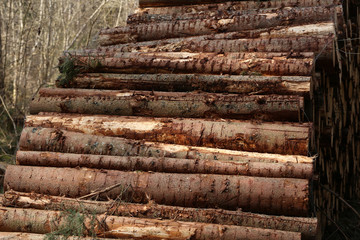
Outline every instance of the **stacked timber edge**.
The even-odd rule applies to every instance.
[[[342,7],[338,1],[288,0],[258,2],[248,1],[198,1],[192,0],[170,1],[140,0],[140,9],[128,18],[127,26],[105,29],[99,33],[99,48],[67,51],[60,59],[57,88],[41,89],[32,102],[21,137],[16,159],[17,165],[8,167],[4,182],[5,192],[1,199],[0,231],[12,237],[37,239],[46,233],[58,238],[68,229],[72,218],[81,219],[81,228],[65,234],[87,237],[137,239],[316,239],[321,233],[314,209],[313,182],[317,175],[314,170],[314,142],[316,138],[311,118],[314,83],[320,72],[331,64],[338,27],[343,24]]]

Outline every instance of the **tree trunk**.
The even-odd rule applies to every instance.
[[[72,81],[66,84],[57,82],[58,87],[80,88],[91,89],[128,90],[163,91],[168,91],[185,92],[198,90],[208,92],[225,92],[243,94],[269,94],[308,95],[310,92],[310,83],[311,77],[295,76],[290,77],[284,76],[258,76],[214,75],[192,74],[119,74],[97,73],[89,73],[76,76]]]
[[[136,10],[135,15],[139,16],[151,14],[170,15],[179,15],[189,13],[209,11],[215,11],[213,10],[222,11],[230,10],[235,11],[240,11],[256,9],[290,7],[315,7],[322,6],[329,7],[342,4],[341,0],[323,0],[319,2],[318,0],[288,0],[266,1],[222,1],[220,4],[220,1],[215,2],[209,0],[207,5],[203,3],[200,5],[186,5],[176,6],[175,1],[171,1],[166,2],[167,7],[154,7],[155,5],[149,7],[145,7],[143,3],[141,8]]]
[[[342,15],[342,6],[328,8],[324,7],[294,8],[284,8],[275,13],[253,14],[246,14],[238,16],[229,16],[215,12],[214,16],[203,19],[177,20],[133,25],[101,30],[99,36],[99,41],[100,45],[106,45],[108,40],[112,38],[117,39],[116,43],[123,43],[156,40],[168,38],[175,38],[189,36],[195,36],[219,33],[224,32],[233,32],[256,29],[266,28],[270,28],[278,26],[290,26],[320,22],[330,21],[335,15]]]
[[[94,114],[132,116],[167,117],[200,118],[220,118],[270,120],[301,121],[303,117],[304,102],[304,98],[299,96],[279,95],[255,95],[245,96],[234,94],[225,94],[203,93],[191,92],[187,93],[167,92],[152,92],[138,91],[126,92],[120,91],[98,90],[70,89],[41,89],[38,96],[33,100],[30,106],[30,113],[35,114],[42,112],[75,113],[84,114]]]
[[[229,7],[234,6],[235,9],[241,9],[264,8],[287,7],[291,7],[295,6],[299,7],[324,6],[335,4],[341,4],[340,1],[329,0],[325,0],[320,2],[317,0],[300,0],[302,1],[294,0],[283,0],[263,2],[255,1],[240,1],[216,0],[174,0],[170,1],[162,0],[140,0],[139,4],[141,8],[148,7],[154,7],[177,6],[190,5],[199,4],[203,4],[198,6],[186,6],[182,7],[182,8],[193,9],[196,11],[201,11],[214,9],[218,5],[225,6],[217,10],[223,10]],[[164,8],[159,9],[155,8],[155,9],[151,11],[160,11]],[[181,8],[178,7],[174,8],[179,11]],[[221,3],[219,4],[213,4],[215,3]],[[189,10],[183,12],[189,12]]]
[[[270,178],[224,175],[194,174],[183,174],[148,172],[127,172],[108,170],[40,167],[18,166],[9,166],[6,172],[4,183],[5,190],[12,190],[24,192],[30,192],[75,198],[84,196],[97,191],[117,185],[119,186],[107,192],[98,194],[99,199],[120,199],[128,202],[145,203],[150,199],[160,204],[188,207],[209,208],[220,208],[234,210],[240,208],[245,211],[268,214],[299,216],[307,216],[309,209],[309,180],[303,179],[279,178]]]
[[[177,240],[196,239],[200,240],[215,239],[264,240],[300,240],[302,234],[298,233],[281,231],[277,230],[263,229],[247,227],[210,224],[191,222],[180,222],[165,220],[146,219],[122,217],[102,215],[93,216],[89,215],[81,215],[85,218],[83,224],[86,228],[91,229],[100,237],[118,238],[149,239],[168,239]],[[0,230],[4,231],[15,232],[21,229],[26,232],[43,233],[49,233],[54,230],[60,230],[66,223],[66,214],[55,211],[51,211],[27,209],[5,208],[0,208],[3,213],[0,217],[0,222],[4,222],[0,226]],[[83,233],[89,235],[86,230]]]
[[[299,155],[285,155],[261,153],[237,151],[199,147],[191,147],[187,146],[148,142],[114,137],[107,137],[90,135],[63,130],[37,127],[39,128],[24,128],[20,140],[20,150],[27,151],[49,151],[67,153],[89,154],[102,155],[120,156],[159,157],[189,159],[231,161],[246,163],[247,162],[287,163],[302,163],[313,164],[313,158]]]
[[[294,178],[311,179],[313,174],[313,165],[301,163],[276,163],[250,162],[244,163],[231,161],[182,159],[174,158],[133,157],[125,156],[109,156],[82,154],[56,153],[51,152],[18,151],[16,160],[18,165],[55,167],[80,167],[115,170],[126,171],[144,171],[174,173],[190,173],[213,174],[238,175],[262,177],[289,178]]]
[[[82,200],[30,193],[24,193],[9,191],[5,193],[4,202],[4,206],[8,206],[39,209],[46,210],[60,210],[64,209],[73,210],[79,212],[91,212],[95,214],[101,214],[110,213],[119,216],[145,218],[156,218],[190,222],[195,220],[199,222],[218,224],[233,225],[286,231],[302,233],[303,237],[309,239],[314,238],[317,232],[317,218],[311,218],[292,217],[278,216],[273,216],[249,213],[239,211],[232,211],[217,209],[206,209],[186,208],[173,206],[159,205],[153,203],[149,203],[145,205],[141,204],[127,203],[119,203],[111,201],[106,202]]]
[[[42,240],[46,239],[61,240],[65,239],[68,240],[94,240],[94,238],[92,237],[79,237],[65,236],[57,235],[51,236],[51,238],[50,239],[48,235],[42,234],[26,233],[20,232],[0,232],[0,239],[3,240]],[[105,240],[112,240],[109,238],[102,238],[96,237],[96,239]],[[129,238],[126,239],[129,240]]]
[[[251,74],[256,75],[298,75],[309,76],[313,74],[314,53],[263,53],[259,52],[251,53],[226,53],[222,54],[210,53],[163,52],[150,53],[138,52],[133,53],[125,52],[123,53],[117,53],[112,56],[107,54],[94,57],[85,55],[81,56],[70,56],[60,61],[69,61],[69,57],[73,61],[77,68],[81,69],[81,72],[103,72],[126,73],[191,73],[214,74],[222,74],[245,75]]]
[[[311,124],[289,123],[277,123],[257,122],[230,120],[226,121],[220,120],[192,119],[156,118],[136,117],[100,116],[71,114],[44,113],[40,115],[31,115],[27,117],[25,127],[38,127],[55,128],[95,135],[108,136],[173,144],[209,147],[245,151],[269,153],[285,154],[308,155],[309,150],[308,147],[311,128]]]
[[[200,37],[180,38],[160,40],[116,45],[117,46],[104,47],[96,49],[76,51],[72,52],[72,54],[83,54],[85,53],[91,56],[96,56],[105,54],[109,54],[113,52],[194,52],[215,52],[213,53],[239,52],[313,52],[320,55],[320,51],[323,59],[332,57],[334,35],[327,36],[303,36],[280,38],[282,37],[273,38],[269,37],[237,39],[213,39],[201,36]]]

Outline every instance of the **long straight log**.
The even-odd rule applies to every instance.
[[[209,224],[192,222],[181,222],[165,220],[146,219],[99,215],[94,216],[82,215],[84,219],[84,226],[89,229],[93,229],[97,236],[104,237],[130,239],[161,239],[184,240],[188,239],[203,240],[214,238],[215,239],[267,240],[269,239],[278,240],[301,240],[301,234],[292,232],[237,226]],[[4,231],[15,232],[22,228],[25,232],[31,232],[44,234],[56,230],[60,230],[66,222],[66,215],[61,212],[29,209],[1,208],[2,215],[0,215],[0,222],[4,222],[0,226],[0,230]],[[89,235],[89,231],[84,231],[84,234]]]
[[[334,36],[335,32],[335,24],[331,21],[329,22],[324,22],[309,24],[305,24],[294,26],[278,26],[270,28],[260,29],[255,29],[233,32],[211,34],[209,35],[194,36],[188,37],[189,36],[184,36],[180,38],[175,38],[158,40],[123,44],[116,45],[110,47],[118,48],[121,50],[126,52],[131,50],[132,47],[136,51],[135,46],[142,47],[157,45],[173,44],[178,43],[184,41],[188,41],[199,42],[199,44],[206,41],[215,40],[229,40],[244,39],[241,41],[245,41],[247,39],[270,39],[274,38],[281,39],[288,38],[305,37],[324,38]],[[113,37],[103,42],[103,45],[113,45],[119,43],[117,37]],[[237,49],[233,45],[232,48],[228,47],[228,49]],[[74,53],[75,55],[77,51],[69,51]],[[240,46],[238,49],[242,49]],[[99,48],[102,49],[107,49],[105,48]],[[251,45],[247,46],[250,47]]]
[[[203,20],[207,19],[218,20],[227,19],[240,16],[263,15],[270,14],[277,14],[281,16],[284,15],[289,14],[289,12],[299,11],[300,8],[304,12],[314,11],[318,11],[322,8],[327,9],[333,8],[331,12],[333,16],[329,14],[326,18],[326,13],[320,13],[323,15],[317,17],[313,22],[318,22],[323,20],[327,21],[331,20],[335,17],[334,14],[337,14],[339,19],[342,17],[342,9],[341,4],[338,5],[326,6],[307,7],[303,8],[295,7],[283,7],[283,6],[276,8],[264,8],[241,10],[233,10],[231,7],[227,9],[223,9],[223,6],[218,6],[223,10],[218,10],[218,7],[210,10],[182,13],[165,14],[151,14],[143,12],[141,15],[136,14],[128,16],[127,22],[127,26],[142,24],[147,23],[145,24],[164,22],[171,22],[187,20],[189,21],[194,20]]]
[[[195,11],[201,11],[214,9],[223,10],[227,9],[231,6],[233,10],[242,10],[262,8],[290,7],[303,7],[324,6],[328,6],[341,4],[341,1],[335,0],[324,0],[319,2],[318,0],[288,0],[266,1],[243,1],[211,0],[177,0],[173,1],[157,0],[140,0],[139,3],[141,8],[145,8],[146,9],[140,9],[137,11],[147,11],[151,13],[162,14],[169,14],[181,12],[183,13]],[[146,8],[147,7],[161,7],[161,8]],[[180,7],[169,7],[171,6],[182,6]],[[195,4],[200,4],[202,5],[193,6]],[[190,4],[191,6],[185,6]],[[165,6],[167,8],[163,8]]]
[[[147,171],[173,173],[190,173],[213,174],[238,175],[262,177],[289,178],[294,178],[311,179],[313,174],[313,165],[301,163],[276,163],[250,162],[244,163],[231,161],[213,160],[208,160],[169,158],[140,157],[120,156],[112,156],[81,154],[60,153],[50,152],[18,151],[16,162],[20,165],[55,167],[80,167],[115,170],[126,171]]]
[[[29,233],[17,232],[0,232],[0,240],[42,240],[46,239],[61,240],[65,239],[68,240],[94,240],[94,238],[92,237],[74,237],[70,236],[52,235],[50,239],[48,235],[40,234]],[[109,238],[98,238],[98,237],[95,239],[106,240],[112,240]],[[129,238],[126,239],[129,240]]]
[[[91,212],[95,214],[103,214],[107,213],[113,215],[129,217],[170,219],[180,221],[193,221],[217,224],[234,225],[259,228],[279,230],[293,232],[300,232],[304,238],[314,238],[317,232],[317,218],[309,218],[277,216],[257,214],[239,211],[233,211],[218,209],[205,209],[187,208],[172,206],[160,205],[153,203],[143,204],[125,203],[110,201],[105,202],[75,199],[30,193],[24,193],[9,191],[4,194],[4,206],[13,207],[32,208],[46,210],[61,210],[65,209],[80,212]]]
[[[127,52],[121,52],[110,56],[106,55],[92,56],[73,56],[64,58],[59,62],[66,61],[73,61],[76,67],[81,69],[81,72],[103,72],[126,73],[187,73],[218,74],[226,74],[241,75],[254,74],[259,75],[263,74],[270,75],[298,75],[309,76],[313,74],[314,53],[264,53],[260,52],[248,53],[226,53],[222,54],[212,53],[197,53],[175,52],[157,52],[153,53],[137,52],[133,53]]]
[[[189,159],[209,160],[232,161],[245,163],[248,162],[287,163],[302,163],[313,164],[313,158],[299,155],[286,155],[259,153],[228,150],[211,148],[195,147],[149,142],[113,137],[105,137],[67,131],[63,130],[47,128],[30,128],[28,127],[23,129],[19,144],[20,150],[25,151],[47,151],[67,153],[89,154],[119,156],[160,157],[172,158]]]
[[[118,116],[110,116],[46,113],[39,115],[31,115],[26,118],[25,127],[38,127],[55,128],[95,135],[104,136],[120,137],[132,139],[183,145],[210,147],[235,150],[270,153],[286,154],[307,155],[311,128],[311,124],[291,123],[277,123],[257,122],[230,120],[225,121],[221,120],[192,119],[154,118]]]
[[[35,114],[42,112],[72,113],[132,116],[169,117],[204,118],[221,118],[244,119],[273,120],[297,121],[302,120],[304,105],[304,98],[299,96],[279,95],[259,95],[243,96],[235,94],[224,94],[204,93],[188,92],[190,93],[178,92],[156,92],[134,91],[128,92],[104,90],[64,89],[41,89],[38,96],[33,100],[30,106],[30,113]]]
[[[99,194],[100,199],[108,198],[113,199],[120,198],[125,201],[137,203],[144,203],[151,199],[160,204],[188,207],[213,208],[217,207],[232,210],[240,208],[245,211],[278,215],[307,216],[309,209],[309,180],[303,179],[281,178],[269,178],[227,175],[187,174],[136,172],[127,172],[108,170],[40,167],[20,166],[8,166],[4,182],[5,190],[13,190],[23,192],[30,192],[75,198],[84,196],[99,190],[108,188],[115,185],[119,186],[105,193]]]
[[[159,91],[168,91],[185,92],[198,90],[208,92],[225,92],[243,94],[267,94],[308,95],[310,92],[310,83],[311,77],[299,76],[267,76],[225,75],[182,74],[120,74],[98,73],[78,74],[74,79],[68,83],[63,83],[57,82],[57,87],[83,88],[87,89],[132,90]]]
[[[212,17],[204,19],[197,19],[148,23],[144,24],[133,25],[101,30],[99,36],[99,41],[100,45],[106,45],[110,38],[117,39],[117,43],[124,43],[142,41],[157,40],[167,38],[173,38],[189,36],[195,36],[211,34],[223,32],[232,32],[248,30],[252,29],[269,28],[277,26],[292,26],[302,24],[308,24],[316,22],[330,21],[336,14],[342,14],[342,6],[328,8],[321,7],[301,8],[284,8],[275,13],[252,14],[236,16],[217,16],[218,12]]]

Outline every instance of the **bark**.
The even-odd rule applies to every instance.
[[[51,152],[17,151],[17,164],[31,166],[64,167],[80,167],[126,171],[144,171],[174,173],[190,173],[213,174],[238,175],[264,177],[289,178],[297,178],[310,179],[313,174],[313,165],[301,163],[275,163],[249,162],[245,163],[230,161],[199,160],[189,159],[167,158],[140,157],[118,156],[109,156],[82,154],[56,153]]]
[[[281,0],[277,1],[224,1],[221,3],[214,3],[214,1],[209,1],[210,4],[192,5],[175,6],[159,7],[146,7],[142,6],[141,8],[137,9],[135,15],[140,16],[150,14],[173,15],[179,15],[189,13],[191,13],[217,10],[218,11],[241,11],[248,10],[269,8],[292,7],[316,7],[320,6],[329,7],[342,4],[342,2],[338,0],[323,0],[319,2],[318,0]],[[172,1],[167,3],[170,4],[174,2]]]
[[[257,122],[230,120],[226,121],[220,120],[192,119],[152,118],[141,117],[95,116],[91,115],[57,114],[46,113],[39,115],[31,115],[27,117],[25,127],[38,127],[55,128],[95,135],[104,136],[108,136],[173,144],[208,147],[236,150],[256,152],[285,154],[308,155],[309,150],[308,147],[311,128],[311,124],[291,123],[277,123]]]
[[[191,159],[208,160],[231,161],[246,163],[251,162],[282,163],[302,163],[313,164],[313,158],[299,155],[285,155],[261,153],[238,151],[211,148],[197,147],[149,142],[121,138],[97,136],[56,129],[44,128],[24,128],[19,143],[21,151],[47,151],[67,153],[88,154],[102,155],[121,156],[156,157],[157,158],[163,157],[170,158]]]
[[[175,13],[180,12],[184,13],[194,11],[200,11],[216,9],[219,10],[224,10],[230,7],[235,10],[241,10],[257,8],[265,8],[288,7],[302,7],[323,6],[327,6],[335,4],[341,4],[341,1],[335,0],[323,0],[319,2],[318,0],[289,0],[267,1],[241,1],[211,0],[177,0],[173,1],[157,0],[140,0],[139,3],[141,8],[148,7],[161,7],[168,6],[165,8],[155,8],[141,9],[138,11],[147,11],[157,13]],[[185,6],[188,5],[192,5],[194,4],[202,4],[195,6]],[[182,6],[180,7],[168,7],[170,6]]]
[[[0,240],[42,240],[47,239],[48,236],[43,234],[26,233],[18,232],[0,232]],[[52,238],[50,239],[59,240],[65,239],[70,240],[92,240],[95,238],[89,237],[80,237],[62,236],[51,236]],[[98,238],[98,237],[95,239],[112,240],[109,238]]]
[[[293,232],[301,232],[304,238],[308,238],[315,237],[317,230],[317,218],[309,218],[278,216],[266,215],[250,213],[239,211],[233,211],[217,209],[205,209],[187,208],[172,206],[160,205],[153,203],[143,204],[125,203],[110,201],[105,202],[73,199],[69,198],[44,195],[32,193],[24,193],[9,191],[5,193],[4,202],[4,206],[13,207],[33,208],[47,210],[56,210],[71,209],[80,212],[92,212],[96,214],[102,214],[107,213],[113,215],[129,217],[170,219],[180,221],[193,221],[217,224],[234,225],[259,228],[279,230]]]
[[[219,33],[224,32],[234,32],[254,29],[269,28],[280,26],[290,26],[320,22],[329,21],[333,18],[334,14],[342,15],[342,6],[329,8],[320,7],[298,8],[284,8],[275,13],[251,14],[229,16],[219,14],[203,19],[177,20],[125,26],[101,30],[99,37],[99,41],[100,45],[106,45],[108,40],[112,38],[116,39],[116,43],[126,43],[130,42],[156,40],[167,38],[174,38],[188,36],[195,36]]]
[[[57,82],[58,87],[83,88],[87,89],[132,90],[159,91],[168,91],[185,92],[198,90],[208,92],[225,92],[243,94],[269,94],[308,95],[310,92],[310,83],[311,77],[297,76],[252,76],[220,75],[186,74],[119,74],[97,73],[89,73],[76,76],[72,81],[67,84],[63,84]]]
[[[191,36],[193,37],[184,36],[186,37],[167,39],[150,41],[133,43],[121,44],[110,47],[119,48],[123,51],[130,51],[129,48],[136,46],[142,47],[151,46],[155,44],[159,44],[161,45],[168,44],[172,44],[184,41],[192,41],[201,43],[207,40],[224,40],[249,39],[254,39],[259,38],[266,39],[277,38],[281,39],[285,38],[308,37],[320,37],[324,38],[333,36],[335,33],[335,26],[333,21],[325,22],[301,25],[293,26],[278,26],[270,28],[260,29],[255,29],[233,32],[210,34],[211,35]],[[113,45],[119,42],[116,37],[113,37],[104,42],[104,45]],[[99,49],[107,49],[103,47]],[[74,53],[76,54],[76,50]]]
[[[301,121],[303,116],[304,98],[299,96],[279,95],[256,95],[244,96],[233,94],[198,93],[194,92],[185,93],[163,92],[156,92],[134,91],[130,92],[101,90],[65,89],[41,89],[38,96],[33,100],[30,106],[30,113],[35,114],[42,112],[75,113],[84,114],[94,114],[132,116],[169,117],[200,118],[221,118],[244,119]]]
[[[257,239],[262,240],[274,239],[289,240],[301,240],[301,234],[276,230],[252,228],[248,227],[209,224],[190,222],[180,222],[165,220],[145,219],[121,217],[101,215],[94,216],[96,217],[85,216],[84,225],[90,228],[93,225],[98,236],[111,238],[156,239],[170,239],[175,240],[196,239],[200,240],[204,239],[230,239],[253,240]],[[6,231],[16,231],[20,228],[27,232],[44,233],[48,233],[55,229],[61,228],[53,223],[64,222],[66,216],[61,216],[61,212],[27,209],[0,208],[3,213],[0,217],[0,221],[5,222],[0,228]]]
[[[245,75],[249,74],[262,75],[298,75],[309,76],[313,74],[314,57],[314,53],[264,53],[260,52],[248,53],[226,53],[222,54],[210,53],[163,52],[148,53],[140,52],[131,53],[125,52],[111,55],[107,54],[103,55],[93,56],[84,55],[71,57],[77,68],[81,69],[81,72],[103,72],[126,73],[185,73],[222,74]]]
[[[263,8],[240,10],[235,10],[231,7],[224,9],[221,5],[214,8],[214,9],[202,11],[184,12],[180,11],[179,13],[167,14],[151,14],[143,12],[141,15],[136,14],[128,16],[127,23],[128,26],[147,23],[147,24],[152,23],[166,22],[186,20],[203,20],[207,19],[218,20],[231,18],[245,15],[249,16],[253,15],[276,14],[280,15],[280,16],[284,15],[301,10],[304,12],[319,11],[321,8],[326,9],[331,9],[332,16],[329,15],[325,17],[327,13],[321,12],[322,16],[318,16],[311,22],[322,21],[328,21],[333,19],[335,13],[337,14],[339,19],[342,15],[342,10],[339,3],[339,5],[323,6],[307,7],[303,8],[295,7],[291,8],[291,7],[284,8],[283,6],[275,8]],[[219,10],[219,8],[223,10]]]
[[[127,172],[108,170],[40,167],[20,166],[9,166],[6,173],[4,182],[5,190],[12,190],[24,192],[30,192],[75,198],[84,196],[99,190],[119,184],[120,186],[105,193],[98,194],[99,199],[120,199],[128,202],[141,203],[147,202],[149,198],[159,204],[188,207],[207,208],[219,208],[233,210],[240,208],[245,211],[276,215],[307,216],[309,209],[309,181],[305,179],[277,178],[269,178],[242,176],[202,174],[183,174],[148,172]]]

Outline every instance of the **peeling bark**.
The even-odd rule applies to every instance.
[[[174,173],[189,173],[237,175],[263,177],[290,178],[311,179],[313,174],[313,165],[301,163],[278,163],[248,162],[244,163],[231,161],[213,160],[208,160],[169,158],[135,157],[123,156],[106,156],[100,155],[78,154],[47,152],[23,151],[18,151],[16,162],[20,165],[35,166],[58,167],[80,167],[126,171],[144,171]]]
[[[231,210],[240,208],[244,211],[276,215],[307,216],[309,209],[309,181],[304,179],[278,178],[268,178],[241,176],[197,174],[187,174],[136,172],[127,172],[108,170],[40,167],[18,166],[9,166],[6,172],[4,183],[5,190],[12,190],[24,192],[31,192],[75,198],[87,195],[96,191],[120,184],[120,186],[100,195],[100,199],[108,198],[113,199],[119,198],[127,202],[144,203],[150,199],[159,204],[188,207],[211,208],[221,208]]]
[[[34,99],[30,105],[30,113],[35,114],[42,112],[75,113],[84,114],[97,114],[110,115],[133,116],[166,117],[205,118],[221,118],[269,120],[301,121],[303,117],[304,98],[300,96],[276,95],[255,95],[245,96],[234,94],[225,94],[203,93],[191,92],[187,93],[179,92],[165,92],[133,91],[129,92],[104,90],[66,89],[41,89],[38,96]]]
[[[277,123],[257,122],[230,120],[183,119],[165,118],[127,117],[109,116],[47,113],[39,115],[31,115],[26,118],[25,127],[36,127],[55,128],[95,135],[104,136],[108,136],[173,144],[208,147],[255,152],[286,154],[307,155],[309,151],[308,147],[311,128],[311,124],[289,123]]]
[[[248,227],[210,224],[190,222],[181,222],[165,220],[145,219],[100,215],[94,217],[85,216],[84,224],[89,230],[93,224],[97,236],[113,238],[154,239],[166,239],[179,240],[194,239],[198,240],[217,239],[262,240],[266,240],[270,239],[277,240],[301,240],[301,234],[297,233],[266,229],[261,229]],[[55,225],[54,223],[64,222],[65,217],[61,216],[61,212],[29,209],[0,208],[1,213],[0,220],[3,224],[0,225],[0,230],[5,231],[17,231],[22,228],[25,232],[46,233],[59,229],[59,225]],[[92,225],[92,219],[96,219]]]
[[[112,55],[108,54],[96,56],[71,56],[77,68],[81,68],[82,72],[102,72],[125,73],[187,73],[218,74],[249,75],[253,74],[280,75],[298,75],[309,76],[313,74],[314,53],[264,53],[260,52],[250,53],[226,53],[222,54],[210,53],[163,52],[148,53],[144,52],[137,52],[133,53],[127,52],[121,52]]]
[[[106,202],[82,200],[31,193],[24,193],[9,191],[4,194],[4,206],[13,207],[33,208],[47,210],[56,210],[71,209],[80,212],[91,212],[98,214],[110,213],[119,216],[145,218],[156,218],[190,222],[195,220],[199,222],[218,224],[234,225],[270,229],[302,233],[302,236],[309,239],[315,237],[317,230],[317,218],[309,218],[278,216],[256,214],[239,211],[232,211],[217,209],[205,209],[187,208],[172,206],[160,205],[153,203],[144,204],[124,203],[110,201]]]
[[[18,232],[0,232],[0,240],[42,240],[46,239],[47,235],[41,234],[28,233]],[[64,240],[62,239],[71,240],[94,240],[94,238],[92,237],[79,237],[63,236],[59,235],[61,236],[51,236],[52,238],[50,239],[59,240]],[[109,238],[98,238],[98,237],[95,239],[110,240],[112,240]],[[131,238],[125,238],[128,240]]]
[[[109,40],[114,39],[113,44],[118,43],[123,43],[156,40],[168,38],[175,38],[189,36],[195,36],[219,33],[224,32],[233,32],[254,29],[269,28],[277,26],[290,26],[320,22],[332,20],[334,14],[342,15],[342,6],[328,8],[320,7],[298,8],[283,8],[275,13],[252,14],[236,16],[236,15],[231,16],[215,14],[214,16],[203,19],[180,20],[150,23],[105,29],[100,32],[99,39],[100,45],[107,45]]]
[[[64,130],[44,128],[24,128],[20,139],[19,146],[20,150],[25,151],[47,151],[67,153],[90,154],[100,155],[123,156],[153,157],[157,158],[161,157],[172,158],[208,160],[231,161],[246,163],[251,162],[284,163],[302,163],[313,164],[313,158],[299,155],[285,155],[249,152],[199,147],[193,147],[178,145],[149,142],[113,137],[107,137],[71,132]]]
[[[128,90],[163,91],[185,92],[198,90],[208,92],[225,92],[243,94],[257,94],[304,95],[310,94],[310,83],[311,77],[295,76],[259,76],[215,75],[191,74],[120,74],[98,73],[89,73],[76,76],[69,84],[62,85],[58,82],[58,87],[80,88],[91,89]]]

